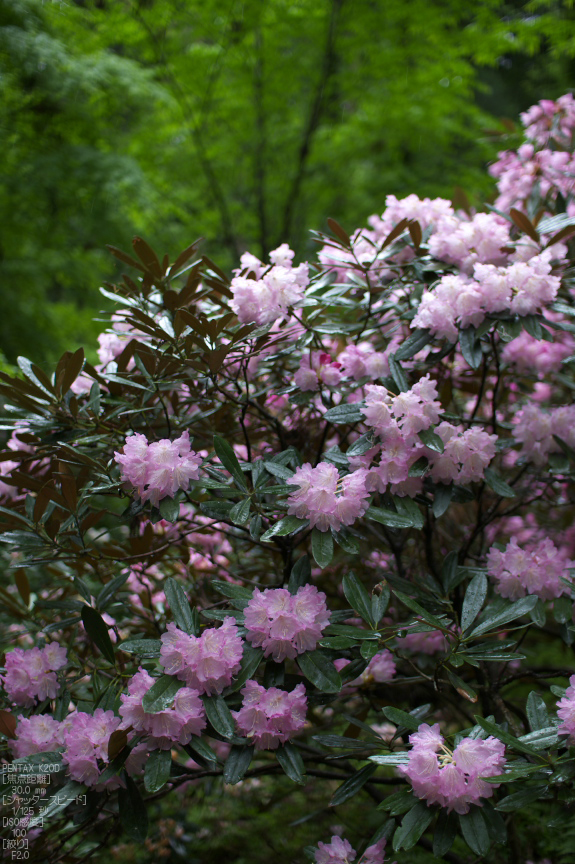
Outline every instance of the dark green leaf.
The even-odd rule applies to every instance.
[[[420,720],[412,715],[398,708],[391,706],[385,706],[382,713],[398,727],[404,727],[410,731],[417,731],[417,730],[421,724]]]
[[[98,612],[90,606],[84,605],[82,611],[82,621],[87,634],[100,650],[105,658],[112,664],[115,664],[115,659],[113,646],[108,631],[108,627]]]
[[[415,329],[394,354],[395,359],[399,361],[410,359],[416,354],[432,340],[432,336],[428,330]]]
[[[192,736],[188,746],[193,752],[197,756],[207,764],[216,765],[218,761],[218,758],[216,754],[203,739],[195,736]]]
[[[486,597],[488,588],[488,582],[486,576],[482,573],[478,573],[473,578],[469,584],[464,597],[460,623],[461,629],[464,631],[471,625],[479,613],[482,607]]]
[[[451,683],[462,697],[473,703],[477,702],[478,698],[476,691],[466,682],[457,675],[447,668],[446,671],[449,679]]]
[[[143,697],[142,702],[142,706],[145,712],[150,713],[155,713],[170,708],[179,689],[184,686],[184,682],[170,675],[165,674],[158,678]]]
[[[442,484],[436,484],[434,491],[434,498],[432,508],[433,514],[437,519],[444,514],[448,508],[452,498],[454,489],[453,484],[446,485]]]
[[[159,504],[159,510],[162,517],[165,521],[172,523],[176,522],[179,518],[180,514],[180,502],[173,498],[167,496],[161,500]]]
[[[209,585],[219,593],[232,599],[244,601],[249,601],[253,594],[252,590],[239,585],[221,580],[212,580]]]
[[[245,490],[247,487],[246,481],[238,460],[233,449],[228,442],[219,436],[214,435],[214,449],[220,461],[232,476],[238,487]]]
[[[129,775],[125,774],[124,779],[126,787],[118,789],[118,802],[120,822],[126,834],[132,839],[141,843],[145,841],[148,831],[148,821],[146,807],[144,802],[135,783]]]
[[[374,763],[366,765],[345,781],[335,792],[330,802],[330,806],[338,806],[353,797],[365,784],[378,768]]]
[[[377,809],[387,811],[392,816],[400,815],[407,812],[413,805],[415,800],[411,789],[405,789],[387,796],[382,803],[378,805]]]
[[[192,615],[192,611],[187,596],[179,584],[173,577],[169,577],[165,583],[165,595],[173,616],[174,621],[179,628],[188,634],[196,635]]]
[[[303,554],[296,562],[291,571],[287,588],[291,594],[296,594],[298,590],[306,584],[311,577],[311,565],[308,555]]]
[[[448,814],[443,808],[439,814],[434,833],[433,840],[433,855],[437,858],[442,858],[451,848],[456,836],[457,830],[455,814],[453,813]]]
[[[380,745],[373,742],[367,742],[345,736],[333,735],[313,735],[313,740],[325,747],[332,748],[340,748],[354,750],[374,749]]]
[[[390,766],[394,766],[409,763],[409,754],[406,750],[405,752],[399,752],[388,754],[378,755],[369,757],[370,760],[379,764]],[[406,712],[399,712],[403,714]]]
[[[343,588],[344,594],[350,605],[370,627],[374,628],[376,624],[372,615],[372,608],[371,599],[363,585],[356,575],[351,571],[343,577]]]
[[[333,557],[333,538],[329,531],[324,532],[314,528],[312,532],[312,553],[315,560],[319,567],[324,568],[329,565]]]
[[[255,648],[244,641],[243,653],[240,668],[232,684],[231,689],[232,693],[238,690],[244,685],[246,681],[252,679],[259,666],[263,659],[263,652],[261,648]]]
[[[203,514],[214,520],[224,520],[228,519],[231,510],[233,506],[231,502],[215,500],[208,501],[202,501],[200,504],[200,509]]]
[[[511,604],[501,611],[494,613],[488,608],[486,616],[481,623],[477,626],[465,637],[470,640],[475,638],[491,630],[495,630],[501,626],[517,619],[529,613],[537,603],[538,599],[536,596],[528,596],[517,601]]]
[[[213,696],[202,696],[206,712],[206,716],[213,729],[225,738],[233,738],[235,734],[235,726],[233,718],[229,709],[224,699],[218,695]]]
[[[305,767],[301,755],[295,746],[291,742],[287,742],[282,746],[278,747],[275,752],[276,758],[286,775],[294,782],[300,785],[306,785]]]
[[[472,806],[468,814],[459,815],[459,820],[464,840],[473,852],[478,855],[482,856],[486,855],[489,850],[490,844],[490,839],[482,812],[477,806]]]
[[[418,436],[422,442],[424,444],[430,449],[439,453],[444,453],[444,445],[442,439],[431,429],[419,431]]]
[[[391,510],[373,507],[369,507],[365,514],[365,518],[373,520],[391,528],[409,528],[413,527],[413,520],[409,517],[401,515]]]
[[[546,793],[548,788],[547,784],[543,784],[527,788],[507,796],[500,800],[496,806],[497,810],[503,812],[512,812],[527,806],[540,799]]]
[[[99,610],[104,610],[108,606],[115,596],[119,588],[126,582],[130,574],[128,571],[127,573],[121,574],[110,581],[98,594],[96,600],[96,605]]]
[[[251,500],[247,498],[233,506],[229,513],[229,517],[234,524],[239,525],[243,525],[248,521],[250,514]]]
[[[373,593],[371,597],[371,614],[375,627],[377,627],[386,611],[390,599],[391,593],[389,585],[380,582],[381,590],[379,594]]]
[[[516,497],[515,491],[504,481],[499,476],[493,469],[487,468],[484,473],[485,479],[490,488],[500,496],[506,498],[511,498]]]
[[[159,657],[162,645],[161,640],[143,639],[132,639],[122,643],[117,647],[120,649],[128,653],[138,654],[140,657],[151,658]]]
[[[416,601],[404,593],[395,590],[394,593],[396,597],[410,609],[418,615],[427,623],[437,629],[447,632],[449,631],[449,623],[441,620],[428,611]]]
[[[353,424],[362,421],[364,417],[360,407],[360,403],[353,403],[351,404],[342,404],[328,410],[323,416],[324,419],[334,424]]]
[[[480,341],[476,337],[476,331],[474,327],[469,327],[459,331],[459,341],[462,354],[466,361],[472,369],[478,369],[481,364],[483,357]]]
[[[299,666],[305,677],[321,691],[327,693],[337,693],[341,690],[342,684],[341,678],[329,657],[320,650],[316,650],[312,652],[306,652],[300,655],[297,660]]]
[[[160,790],[169,780],[172,761],[171,750],[157,750],[151,750],[146,763],[144,777],[144,785],[147,792],[154,793]]]
[[[346,552],[353,555],[358,554],[360,550],[360,546],[358,540],[343,527],[339,532],[336,532],[331,529],[332,537],[341,548]]]
[[[263,541],[271,540],[274,536],[282,536],[294,533],[298,531],[309,524],[309,520],[300,519],[294,516],[287,516],[277,522],[261,535],[260,539]]]
[[[223,776],[224,782],[230,785],[235,785],[243,779],[251,763],[254,751],[253,746],[239,745],[234,745],[231,748],[224,766]]]
[[[401,825],[396,831],[393,838],[393,847],[394,851],[398,851],[402,848],[408,850],[414,847],[431,822],[435,814],[433,810],[425,805],[422,801],[418,801],[403,818]]]

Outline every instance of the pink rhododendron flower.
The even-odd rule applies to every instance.
[[[90,786],[97,784],[101,772],[98,763],[98,759],[108,763],[108,744],[111,734],[119,727],[121,720],[110,710],[106,711],[97,708],[92,715],[82,712],[77,712],[70,717],[64,735],[65,750],[62,757],[64,762],[69,765],[69,774],[72,779]]]
[[[62,668],[67,662],[67,654],[66,649],[53,642],[41,649],[35,647],[28,650],[17,648],[6,654],[5,666],[7,672],[0,677],[7,694],[11,701],[23,707],[29,707],[35,704],[36,700],[54,699],[58,694],[60,687],[55,672]]]
[[[115,452],[115,461],[122,466],[122,480],[131,483],[137,490],[143,502],[149,500],[157,508],[160,500],[166,497],[173,498],[179,489],[187,489],[191,480],[199,479],[199,468],[202,458],[190,449],[189,433],[185,431],[181,436],[173,441],[165,439],[149,444],[145,435],[137,433],[126,439],[123,453]]]
[[[361,683],[368,684],[373,682],[382,683],[392,680],[396,673],[396,665],[392,654],[387,648],[375,654],[371,659],[359,678],[354,683],[361,680]]]
[[[344,525],[350,525],[366,511],[367,503],[363,500],[369,497],[365,484],[366,471],[361,469],[341,478],[336,467],[332,463],[322,462],[313,469],[309,462],[297,469],[290,481],[290,485],[300,486],[299,491],[291,493],[287,500],[288,505],[288,514],[304,518],[309,518],[311,527],[315,527],[321,531],[327,531],[330,527],[337,531]]]
[[[121,728],[132,726],[135,731],[148,733],[148,744],[151,749],[170,749],[174,742],[184,745],[190,742],[192,735],[200,735],[206,724],[204,707],[198,691],[184,686],[176,693],[173,704],[170,708],[154,713],[145,712],[141,701],[156,680],[140,667],[128,684],[128,695],[122,693],[120,697],[122,704],[119,709],[122,720]]]
[[[230,306],[237,315],[241,323],[254,323],[261,325],[271,323],[287,314],[290,307],[297,308],[303,304],[304,292],[309,283],[308,265],[304,263],[295,268],[291,265],[294,254],[285,243],[270,253],[271,266],[267,267],[253,255],[246,253],[240,258],[241,268],[231,281],[230,287],[233,294]],[[255,275],[255,279],[241,274],[246,272]]]
[[[241,692],[244,698],[241,709],[237,712],[232,711],[237,727],[242,734],[253,740],[257,750],[274,749],[287,741],[304,727],[307,708],[307,702],[304,684],[298,684],[293,691],[287,692],[275,687],[265,688],[252,680],[248,680]]]
[[[543,410],[536,404],[526,404],[515,416],[512,421],[515,427],[513,434],[515,439],[523,445],[520,455],[524,456],[536,466],[541,467],[546,464],[550,453],[561,452],[560,446],[552,436],[556,435],[573,448],[575,444],[575,405],[566,405],[555,408],[548,412]]]
[[[17,738],[8,742],[11,750],[16,757],[20,758],[37,753],[54,751],[63,745],[66,728],[65,724],[57,721],[48,714],[32,715],[30,718],[20,717],[15,732]]]
[[[187,687],[202,693],[221,693],[223,689],[231,684],[233,677],[239,670],[243,651],[243,643],[238,631],[233,617],[227,617],[220,627],[205,629],[200,637],[190,635],[177,628],[173,622],[167,625],[167,632],[161,636],[162,647],[159,661],[167,674],[174,675],[186,683]]]
[[[498,435],[489,434],[478,427],[473,427],[465,431],[460,426],[456,427],[445,421],[435,427],[435,433],[440,437],[444,444],[444,454],[433,453],[429,456],[431,469],[429,474],[436,482],[466,484],[483,478],[485,469],[494,457],[496,452],[495,445]]]
[[[502,742],[492,736],[485,739],[464,738],[452,751],[448,749],[436,723],[432,727],[424,723],[408,738],[412,747],[407,765],[399,765],[398,770],[410,780],[415,794],[430,805],[435,803],[461,814],[469,812],[470,804],[481,804],[481,799],[490,797],[500,784],[488,783],[482,778],[495,776],[502,773],[505,762],[505,748]]]
[[[494,547],[488,552],[487,561],[490,576],[497,581],[496,590],[501,596],[515,600],[528,594],[534,594],[544,600],[549,600],[570,592],[569,588],[561,579],[572,581],[568,568],[575,568],[575,561],[566,560],[564,553],[556,548],[550,539],[546,538],[529,549],[521,549],[514,537],[503,552]]]
[[[340,383],[342,376],[340,369],[341,364],[332,360],[329,354],[319,351],[312,351],[311,356],[308,354],[303,355],[299,368],[296,372],[294,378],[294,383],[303,391],[318,391],[320,381],[328,386],[335,387]]]
[[[333,835],[329,844],[320,842],[315,853],[315,860],[316,864],[351,864],[355,861],[356,853],[349,842],[336,835]],[[367,848],[359,860],[358,864],[384,864],[384,853],[386,842],[385,838]]]
[[[246,637],[254,647],[262,647],[266,657],[271,655],[276,662],[280,662],[287,658],[292,659],[303,652],[315,649],[323,630],[329,623],[330,613],[326,605],[326,595],[313,586],[308,584],[298,589],[294,596],[286,589],[255,589],[252,597],[244,610],[247,633]]]
[[[575,743],[575,674],[569,678],[569,685],[564,696],[560,700],[557,704],[557,714],[561,722],[558,728],[559,733],[567,733],[569,736],[569,744]]]

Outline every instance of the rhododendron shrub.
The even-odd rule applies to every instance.
[[[572,674],[575,557],[574,268],[575,242],[574,102],[569,95],[534,107],[523,116],[526,140],[490,167],[500,194],[492,206],[465,213],[442,199],[387,197],[384,211],[350,234],[332,220],[315,259],[299,263],[284,243],[263,262],[247,251],[230,279],[193,244],[172,262],[135,237],[133,254],[112,250],[132,274],[102,291],[119,305],[99,344],[99,365],[87,363],[82,349],[64,354],[53,371],[20,358],[18,374],[0,374],[6,447],[0,462],[0,537],[2,541],[0,739],[6,843],[26,835],[28,860],[42,862],[101,860],[130,842],[153,844],[159,816],[201,807],[238,809],[253,794],[265,811],[281,802],[294,816],[289,831],[312,861],[381,864],[385,861],[564,861],[574,800],[575,678]],[[50,764],[32,803],[24,804],[20,774]],[[177,835],[185,860],[203,860],[202,832]],[[28,809],[15,829],[13,808]],[[288,863],[279,843],[273,858]]]

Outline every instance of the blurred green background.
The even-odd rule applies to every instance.
[[[571,2],[494,2],[486,0],[143,0],[0,0],[0,132],[3,158],[0,164],[0,349],[10,363],[21,353],[40,363],[50,363],[63,351],[94,342],[103,325],[92,320],[107,303],[97,291],[100,284],[121,274],[105,243],[128,249],[134,233],[142,236],[161,253],[174,255],[202,234],[206,253],[228,270],[247,249],[260,256],[285,241],[303,258],[316,254],[307,231],[324,228],[329,215],[351,230],[364,224],[368,214],[383,211],[386,194],[453,197],[455,187],[463,188],[473,203],[486,199],[494,190],[484,168],[500,149],[518,141],[499,118],[513,118],[540,98],[556,98],[574,84],[575,16]]]

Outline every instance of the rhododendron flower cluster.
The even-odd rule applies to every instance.
[[[285,244],[270,253],[271,264],[267,266],[250,253],[246,253],[240,258],[241,267],[232,280],[230,287],[233,294],[230,306],[237,315],[241,323],[254,323],[261,325],[271,323],[280,317],[287,315],[289,307],[298,308],[303,304],[304,292],[309,283],[309,272],[306,262],[294,268],[292,262],[295,253]],[[240,275],[247,271],[248,275]]]
[[[244,611],[248,639],[254,647],[262,647],[266,657],[271,655],[276,663],[288,658],[294,659],[298,654],[314,649],[328,623],[331,615],[326,606],[326,595],[314,586],[308,584],[298,589],[294,596],[286,589],[275,589],[255,590]]]
[[[16,758],[22,758],[36,753],[53,751],[64,745],[64,736],[67,728],[65,724],[57,721],[51,716],[46,713],[29,717],[19,717],[16,729],[16,740],[9,741],[9,745]]]
[[[392,680],[396,673],[396,664],[392,654],[388,649],[384,649],[373,656],[364,670],[358,680],[365,684],[373,682],[378,683],[384,683]]]
[[[238,730],[253,741],[257,750],[276,749],[279,744],[283,744],[304,727],[307,709],[306,691],[304,684],[298,684],[293,691],[287,692],[275,687],[265,688],[253,680],[248,680],[241,692],[244,698],[241,709],[237,712],[232,711]]]
[[[156,508],[164,497],[174,497],[179,489],[187,489],[191,480],[199,479],[199,467],[203,459],[190,449],[189,433],[185,431],[181,436],[173,441],[165,439],[149,444],[145,435],[137,433],[126,439],[123,453],[115,452],[115,461],[122,466],[122,480],[130,483],[137,489],[142,501],[150,501]]]
[[[66,649],[55,642],[47,644],[42,650],[36,647],[26,650],[16,648],[7,654],[5,662],[6,673],[0,677],[9,699],[16,704],[25,707],[29,707],[35,704],[36,700],[54,699],[58,693],[60,688],[55,672],[63,668],[67,662],[67,654]]]
[[[494,457],[496,452],[497,435],[488,433],[478,427],[473,427],[465,431],[461,427],[457,427],[445,421],[436,427],[435,431],[444,443],[444,454],[433,454],[430,473],[434,480],[444,483],[454,482],[463,485],[483,478],[485,469]]]
[[[521,549],[514,537],[503,551],[493,547],[486,556],[489,574],[497,583],[497,591],[501,596],[515,600],[528,594],[534,594],[544,600],[550,600],[569,592],[569,587],[563,580],[572,581],[569,569],[575,567],[575,561],[567,560],[563,551],[558,550],[550,539],[546,538],[529,549]]]
[[[408,778],[416,795],[420,798],[426,800],[428,805],[436,804],[461,814],[469,812],[470,804],[481,804],[481,798],[490,798],[499,784],[486,782],[482,778],[495,776],[502,773],[505,762],[505,748],[503,743],[492,736],[485,739],[464,738],[452,752],[446,745],[437,723],[432,726],[424,723],[408,738],[412,746],[408,764],[399,766],[398,770]]]
[[[567,733],[569,736],[569,744],[575,743],[575,674],[569,678],[569,684],[564,695],[557,704],[557,714],[561,722],[558,728],[559,733]]]
[[[522,331],[520,335],[512,341],[505,345],[501,355],[503,361],[514,366],[517,371],[522,374],[543,377],[552,372],[560,371],[563,360],[575,352],[575,343],[572,337],[567,333],[556,334],[553,342],[536,339],[525,331]]]
[[[297,469],[290,479],[290,485],[299,486],[299,491],[291,493],[287,500],[289,514],[310,519],[310,526],[326,532],[330,527],[337,531],[344,525],[350,525],[365,512],[368,506],[364,499],[370,497],[365,485],[366,471],[361,469],[341,477],[333,463],[322,462],[313,469],[309,462]]]
[[[473,269],[473,277],[449,274],[442,277],[433,289],[424,293],[416,315],[410,326],[429,330],[434,334],[454,342],[458,339],[458,327],[478,326],[488,314],[508,310],[512,313],[523,316],[538,312],[555,300],[560,284],[560,277],[551,275],[550,250],[534,257],[527,262],[517,262],[505,267],[497,266],[490,263],[476,263]]]
[[[108,763],[108,743],[111,735],[120,725],[121,721],[119,717],[115,716],[113,711],[97,708],[92,715],[82,712],[77,712],[71,717],[64,735],[65,750],[62,759],[69,765],[69,774],[72,779],[90,786],[95,785],[98,781],[101,772],[98,763],[98,759]]]
[[[198,637],[185,633],[172,623],[167,625],[167,632],[161,635],[161,646],[160,662],[167,674],[173,675],[185,682],[187,686],[201,693],[221,693],[223,689],[231,684],[233,676],[238,672],[242,658],[243,644],[233,617],[227,617],[219,628],[208,628]]]
[[[549,454],[562,451],[560,446],[552,436],[556,435],[573,448],[575,444],[575,405],[565,405],[545,411],[535,404],[530,403],[519,410],[513,419],[514,429],[513,434],[515,439],[523,445],[520,455],[540,468],[547,463]]]
[[[355,860],[356,856],[356,852],[348,841],[336,835],[333,835],[329,844],[320,842],[315,853],[315,860],[316,864],[352,864]],[[384,853],[386,842],[384,838],[366,849],[357,864],[384,864]]]
[[[147,733],[148,748],[170,749],[174,742],[184,745],[190,742],[192,735],[200,735],[206,725],[205,710],[198,691],[187,687],[180,688],[175,696],[173,704],[170,708],[153,713],[149,713],[144,710],[142,703],[143,698],[156,681],[148,672],[141,668],[128,683],[128,694],[121,694],[121,705],[119,710],[122,720],[121,728],[126,729],[131,726],[135,731]]]

